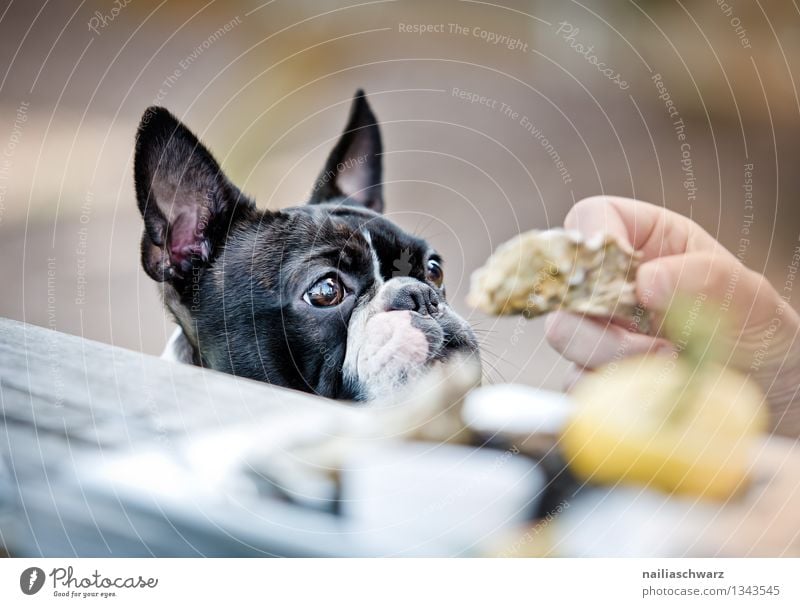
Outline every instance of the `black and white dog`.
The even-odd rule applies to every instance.
[[[137,135],[135,161],[136,193],[144,224],[140,258],[147,274],[162,285],[163,300],[180,327],[164,355],[192,364],[337,399],[372,400],[419,376],[428,367],[460,353],[477,359],[477,341],[468,324],[446,303],[442,259],[427,242],[407,233],[382,216],[382,145],[379,127],[362,91],[356,92],[349,121],[316,182],[307,205],[276,211],[262,211],[225,176],[211,154],[181,122],[163,108],[151,107],[144,114]]]

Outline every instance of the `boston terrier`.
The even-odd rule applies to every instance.
[[[354,96],[347,126],[330,154],[305,205],[276,211],[262,211],[226,177],[212,155],[180,121],[161,106],[146,109],[137,132],[134,173],[138,206],[144,221],[140,260],[146,273],[161,285],[164,303],[179,326],[165,353],[168,358],[327,397],[360,401],[380,399],[435,365],[460,354],[478,360],[478,344],[470,325],[446,303],[442,257],[424,240],[408,233],[383,216],[382,145],[379,126],[362,90]]]

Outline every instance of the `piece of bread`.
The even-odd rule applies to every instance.
[[[587,240],[576,232],[559,229],[529,231],[515,237],[498,247],[483,267],[473,273],[467,302],[492,315],[517,314],[530,318],[559,309],[595,316],[644,319],[644,312],[638,305],[634,282],[640,256],[626,245],[609,236],[600,235]]]

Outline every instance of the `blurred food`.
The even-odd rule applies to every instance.
[[[539,389],[519,384],[494,384],[480,387],[470,392],[465,398],[462,414],[462,418],[467,427],[480,436],[494,441],[503,440],[523,453],[539,457],[544,456],[553,449],[563,428],[574,409],[571,399],[563,393]]]
[[[419,441],[387,440],[354,449],[343,463],[341,473],[341,516],[352,523],[355,532],[367,534],[379,546],[390,551],[417,542],[422,550],[436,542],[449,546],[452,551],[467,555],[477,555],[480,541],[522,526],[535,514],[546,492],[547,479],[535,461],[511,450],[502,451],[477,447]]]
[[[388,440],[394,443],[410,443],[471,445],[476,442],[474,434],[461,418],[464,396],[480,382],[480,367],[474,359],[463,357],[435,366],[413,386],[407,386],[396,394],[395,398],[369,407],[351,407],[341,411],[346,423],[322,437],[312,433],[292,444],[277,444],[273,441],[253,449],[246,455],[248,475],[260,491],[276,492],[289,501],[324,510],[336,508],[338,497],[342,491],[342,472],[347,462],[356,458],[355,454]]]
[[[757,385],[743,375],[713,362],[694,365],[684,357],[650,355],[626,360],[597,371],[581,381],[572,394],[579,407],[562,435],[560,444],[574,473],[587,480],[612,484],[627,482],[656,487],[665,491],[726,500],[747,484],[754,440],[766,428],[761,393]]]
[[[561,229],[552,229],[545,231],[530,231],[519,235],[498,247],[483,267],[473,273],[468,302],[489,314],[521,314],[529,318],[544,314],[560,308],[580,313],[598,316],[632,317],[638,312],[634,281],[639,262],[638,255],[627,246],[608,236],[599,235],[587,240],[578,233]]]
[[[596,557],[766,557],[771,556],[800,557],[800,536],[794,531],[800,528],[800,494],[796,489],[800,466],[800,447],[795,440],[772,435],[755,440],[751,452],[749,489],[734,499],[723,502],[697,499],[690,495],[672,495],[638,486],[585,486],[551,525],[538,525],[535,533],[522,532],[507,542],[520,552],[534,548],[545,556]],[[553,531],[546,544],[542,543],[544,531]],[[531,547],[532,539],[538,544]]]

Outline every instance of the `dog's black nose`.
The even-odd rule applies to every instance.
[[[387,307],[387,311],[394,311],[407,310],[417,312],[424,315],[434,315],[438,313],[440,301],[438,293],[432,288],[426,284],[413,279],[401,286],[389,297],[389,301]]]

